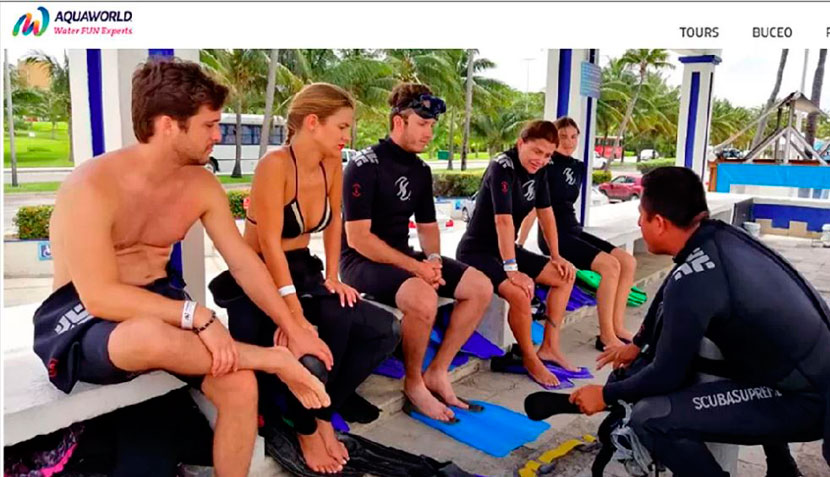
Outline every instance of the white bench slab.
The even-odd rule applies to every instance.
[[[4,445],[10,445],[66,427],[73,423],[85,420],[134,404],[148,400],[185,386],[182,381],[164,372],[155,372],[140,376],[129,382],[106,386],[78,383],[70,394],[66,394],[56,388],[49,382],[46,369],[32,349],[34,332],[32,317],[39,304],[4,308],[2,341],[4,361]]]
[[[4,308],[2,320],[3,378],[4,447],[67,427],[72,424],[93,418],[135,404],[140,403],[186,386],[184,382],[166,372],[158,371],[142,375],[128,382],[102,386],[79,382],[68,395],[53,386],[49,380],[45,367],[33,350],[34,329],[32,319],[39,303]],[[265,464],[264,441],[261,437],[257,439],[250,474],[257,475]],[[193,389],[193,394],[202,398],[195,399],[213,427],[215,420],[215,407],[200,393]]]

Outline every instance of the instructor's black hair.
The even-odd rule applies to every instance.
[[[682,229],[692,227],[709,215],[709,211],[704,188],[700,179],[692,170],[682,167],[661,167],[650,172],[642,178],[643,193],[640,204],[650,219],[657,213]]]

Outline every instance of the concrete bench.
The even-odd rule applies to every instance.
[[[4,445],[8,446],[67,427],[74,423],[84,421],[135,404],[140,403],[186,386],[184,382],[165,372],[159,371],[144,374],[128,382],[103,386],[78,382],[70,394],[66,394],[54,387],[49,381],[43,364],[32,348],[34,331],[32,317],[39,304],[28,304],[4,309],[2,341],[3,355],[3,383]],[[251,466],[251,475],[259,474],[266,464],[263,438],[258,437]],[[191,390],[195,400],[213,426],[215,422],[215,408],[199,391]]]

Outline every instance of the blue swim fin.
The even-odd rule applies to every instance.
[[[531,327],[531,331],[532,341],[535,346],[543,342],[544,332],[544,322],[537,321],[533,321]]]
[[[427,368],[431,363],[435,356],[437,352],[437,345],[430,343],[427,347],[422,367],[422,371],[426,371]],[[467,363],[469,360],[469,355],[462,353],[458,353],[452,360],[450,365],[449,370],[453,370],[457,367]]]
[[[504,351],[477,332],[474,332],[466,342],[462,346],[460,351],[472,355],[481,359],[489,359],[496,356],[502,356]],[[444,331],[436,327],[431,331],[430,338],[431,343],[438,344],[442,343],[444,336]]]
[[[551,426],[547,423],[533,421],[524,415],[500,406],[482,401],[469,401],[481,407],[481,411],[475,412],[452,407],[456,417],[453,422],[443,422],[429,418],[420,412],[410,401],[406,400],[403,409],[409,416],[459,441],[495,457],[505,457],[513,450],[527,443],[535,440]]]

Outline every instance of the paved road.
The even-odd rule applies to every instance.
[[[63,181],[73,168],[20,168],[18,171],[18,183],[53,182]],[[11,184],[11,170],[7,167],[4,171],[4,183]]]

